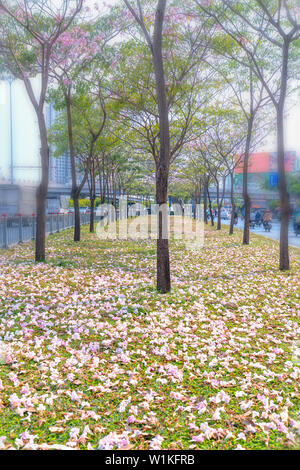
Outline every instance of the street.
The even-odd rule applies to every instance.
[[[272,222],[272,227],[270,232],[266,232],[262,226],[258,227],[257,225],[254,229],[250,229],[251,232],[268,237],[269,238],[279,241],[280,235],[280,222],[275,221],[277,222]],[[290,223],[289,228],[289,244],[290,246],[294,246],[300,248],[300,236],[297,237],[294,232],[292,223]],[[240,228],[238,229],[243,229],[244,224],[242,220],[239,218],[238,224],[234,227]],[[229,220],[222,220],[222,224],[229,225]]]

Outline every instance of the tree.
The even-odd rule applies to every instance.
[[[167,203],[168,185],[168,180],[170,161],[170,138],[168,108],[164,67],[162,44],[163,29],[167,0],[158,0],[155,15],[153,37],[151,37],[145,23],[141,2],[137,0],[137,9],[133,8],[128,0],[124,0],[124,2],[140,27],[143,33],[151,53],[154,69],[159,120],[159,133],[160,149],[159,158],[156,167],[156,200],[159,207],[158,235],[157,244],[157,290],[162,293],[166,293],[170,291],[171,287],[170,272],[169,249],[169,240],[163,236],[163,224],[165,229],[167,227],[165,209]]]
[[[229,232],[229,234],[233,234],[235,208],[234,189],[234,171],[240,164],[242,156],[241,149],[243,147],[245,139],[245,124],[240,113],[238,113],[231,109],[222,108],[222,112],[219,112],[215,119],[214,125],[208,132],[210,144],[216,153],[218,161],[222,162],[221,168],[225,169],[226,175],[230,177],[230,183],[231,217]],[[218,230],[220,227],[220,221],[221,217],[219,202],[218,204]],[[223,192],[226,186],[223,185]]]
[[[221,230],[221,211],[225,195],[225,184],[228,173],[226,166],[223,161],[217,150],[214,148],[212,140],[207,138],[202,140],[202,144],[199,150],[199,152],[204,163],[206,168],[206,171],[209,177],[208,179],[209,183],[214,182],[216,188],[217,212],[217,230]],[[209,186],[207,184],[206,189],[209,201],[209,207],[212,225],[214,225],[214,219],[212,209],[212,204]],[[220,181],[222,181],[222,191],[221,193],[220,186]]]
[[[148,76],[151,81],[144,79],[143,84],[149,84],[154,77],[155,87],[155,92],[150,91],[149,95],[154,99],[154,105],[146,110],[141,108],[138,115],[131,111],[131,115],[135,120],[137,132],[142,132],[155,162],[156,184],[156,201],[159,207],[158,224],[157,257],[157,290],[166,294],[170,289],[170,279],[169,248],[167,232],[167,206],[169,175],[171,162],[179,153],[186,140],[188,130],[192,122],[193,102],[196,96],[190,93],[191,89],[196,89],[196,78],[197,74],[194,70],[200,63],[207,50],[208,37],[206,33],[205,41],[199,41],[203,30],[195,31],[194,25],[189,19],[189,15],[183,12],[177,1],[173,1],[167,10],[167,0],[160,0],[156,2],[155,13],[153,18],[153,8],[154,2],[147,2],[136,1],[135,6],[129,0],[123,0],[139,29],[137,44],[141,44],[141,36],[150,52],[151,64],[151,70]],[[179,99],[185,93],[185,105]],[[142,100],[147,96],[145,88]],[[143,60],[145,53],[139,58]],[[201,54],[197,53],[201,47]],[[182,119],[177,116],[181,113]],[[189,94],[190,103],[187,98]]]
[[[208,62],[213,69],[221,76],[225,85],[227,85],[232,93],[230,100],[233,106],[239,107],[246,122],[246,135],[244,149],[242,157],[243,177],[244,220],[243,239],[243,244],[248,245],[250,234],[250,219],[251,199],[248,190],[248,175],[250,151],[264,138],[267,132],[270,132],[273,123],[270,119],[270,111],[268,106],[270,103],[270,99],[263,85],[253,72],[253,66],[251,62],[246,66],[239,61],[238,50],[236,57],[232,48],[232,43],[229,48],[225,38],[222,34],[221,37],[213,43],[213,49],[218,55]],[[225,46],[223,45],[222,36],[225,41]],[[241,46],[237,45],[237,49]]]
[[[94,51],[94,47],[92,47],[90,36],[85,28],[75,24],[72,29],[64,33],[56,45],[55,52],[52,62],[51,73],[56,82],[54,87],[51,91],[50,98],[53,102],[57,110],[66,109],[68,129],[68,150],[66,150],[70,157],[72,184],[71,196],[73,200],[74,212],[74,242],[80,241],[80,220],[79,199],[81,191],[86,181],[88,172],[84,172],[85,175],[80,184],[78,182],[76,167],[76,158],[74,146],[72,111],[71,107],[72,103],[72,92],[78,76],[87,66],[89,62],[93,57],[92,51]]]
[[[225,0],[213,2],[201,2],[195,0],[200,7],[217,22],[230,37],[238,43],[253,67],[253,71],[265,88],[276,111],[277,121],[277,154],[279,190],[281,209],[280,249],[279,268],[283,270],[289,270],[288,227],[290,212],[290,207],[284,162],[285,156],[284,123],[284,113],[289,81],[291,74],[291,65],[298,62],[299,66],[300,12],[298,5],[287,0],[248,0],[243,2],[236,0]],[[265,58],[266,42],[268,46],[268,62]],[[270,75],[273,83],[275,87],[270,85]],[[207,7],[207,3],[212,5]]]
[[[42,0],[2,0],[0,4],[0,12],[2,16],[0,20],[0,52],[4,65],[15,77],[23,81],[28,95],[36,113],[38,123],[41,145],[40,153],[41,159],[41,169],[42,173],[41,180],[36,192],[36,198],[37,202],[35,256],[35,261],[45,261],[46,202],[49,174],[49,148],[44,111],[46,96],[49,82],[50,64],[54,48],[61,35],[66,32],[81,9],[83,0],[59,0],[55,2],[46,2]],[[39,76],[40,85],[38,97],[35,95],[30,78]]]
[[[112,14],[108,16],[105,15],[92,22],[81,24],[76,24],[70,29],[60,36],[55,48],[51,64],[51,73],[59,87],[53,87],[51,97],[55,101],[57,109],[63,109],[65,106],[67,113],[68,133],[69,147],[68,152],[70,156],[71,167],[72,185],[71,196],[74,203],[74,214],[75,218],[74,231],[74,242],[80,241],[80,220],[79,199],[83,184],[78,184],[76,170],[76,157],[74,149],[73,124],[72,115],[72,105],[73,93],[76,93],[76,86],[77,82],[84,79],[89,82],[96,81],[102,68],[104,72],[107,66],[103,57],[103,51],[107,43],[115,36],[117,29],[114,25],[115,16]]]
[[[88,181],[90,192],[91,221],[90,226],[91,231],[94,231],[94,207],[96,196],[96,177],[98,169],[98,160],[99,149],[97,145],[102,134],[107,120],[106,100],[102,93],[102,84],[99,76],[92,88],[85,82],[81,82],[77,83],[77,92],[73,94],[72,101],[70,104],[70,108],[60,112],[51,130],[51,139],[55,146],[55,155],[60,155],[68,152],[70,143],[69,111],[72,116],[72,149],[80,178],[80,182],[76,171],[76,185],[78,194],[73,195],[73,203],[77,205],[79,210],[79,196],[86,182]]]

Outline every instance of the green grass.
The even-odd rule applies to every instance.
[[[155,446],[155,436],[161,436],[163,449],[234,449],[240,446],[246,449],[284,449],[298,447],[297,432],[299,428],[297,378],[299,363],[297,355],[299,300],[299,250],[291,249],[291,271],[282,273],[278,269],[278,242],[252,235],[250,246],[241,246],[241,231],[229,236],[226,228],[220,232],[206,227],[204,248],[188,251],[182,242],[172,240],[170,244],[172,284],[172,291],[166,295],[157,294],[155,287],[155,240],[127,240],[101,241],[84,227],[81,243],[73,243],[70,229],[47,239],[47,263],[33,264],[33,244],[26,244],[1,252],[0,275],[0,437],[0,445],[4,448],[48,448],[55,444],[83,449],[104,446],[119,448],[147,449]],[[215,402],[221,391],[229,397],[229,401]],[[198,411],[199,403],[206,399],[206,409],[201,415]],[[120,409],[121,402],[129,399],[128,404]]]

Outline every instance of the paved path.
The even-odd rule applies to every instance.
[[[280,241],[279,240],[280,236],[280,223],[278,222],[272,222],[272,228],[270,232],[266,232],[262,226],[260,227],[255,227],[254,229],[250,229],[251,232],[268,237],[269,238]],[[289,228],[289,244],[290,246],[294,246],[300,248],[300,236],[297,237],[293,229],[292,223],[290,223]],[[243,229],[243,223],[244,222],[239,219],[238,223],[235,227],[242,229]],[[229,225],[229,221],[225,220],[221,220],[223,224]]]

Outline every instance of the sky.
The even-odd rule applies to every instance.
[[[288,115],[286,119],[285,126],[285,132],[286,150],[296,150],[299,156],[300,154],[300,93],[296,94],[291,101],[287,104],[286,108],[289,109]],[[276,151],[276,134],[274,128],[274,133],[271,133],[259,150],[272,151]],[[101,9],[103,12],[103,6],[106,10],[106,8],[117,3],[119,0],[85,0],[85,5],[92,7],[96,4],[102,7]],[[4,91],[0,88],[0,102],[4,100]]]
[[[286,149],[292,151],[292,150],[297,151],[297,153],[300,157],[300,95],[298,92],[287,104],[286,109],[289,109],[288,115],[285,124],[285,137]],[[275,128],[274,131],[266,140],[259,150],[266,151],[276,151],[276,132]],[[116,4],[119,0],[102,0],[104,1],[97,0],[98,5],[103,4],[108,5],[112,5]],[[95,0],[86,0],[91,6],[95,4]]]
[[[295,96],[293,100],[287,101],[287,106],[285,107],[289,109],[287,117],[285,121],[285,137],[286,149],[291,151],[293,150],[297,151],[297,153],[300,157],[300,99],[299,95]],[[272,133],[266,141],[261,150],[272,151],[276,151],[276,129],[274,129],[274,133]]]
[[[294,108],[291,112],[286,122],[286,131],[285,129],[286,137],[286,141],[287,147],[291,148],[291,150],[296,150],[300,156],[300,98],[298,97]]]

